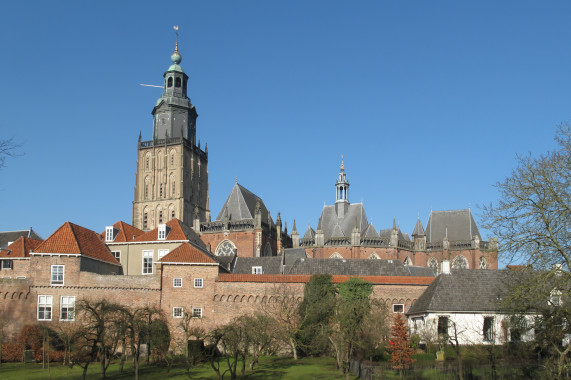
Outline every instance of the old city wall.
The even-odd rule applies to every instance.
[[[0,279],[0,324],[3,324],[4,341],[9,341],[16,338],[22,326],[36,322],[35,311],[35,302],[30,288],[31,284],[31,279],[6,279]]]

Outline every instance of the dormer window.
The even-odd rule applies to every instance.
[[[166,230],[166,224],[159,224],[158,229],[158,240],[165,240],[166,238],[167,231]]]
[[[263,270],[262,266],[253,266],[252,269],[252,274],[263,274]]]
[[[109,241],[113,241],[115,237],[115,228],[112,226],[107,226],[106,229],[106,236],[105,240],[109,242]]]

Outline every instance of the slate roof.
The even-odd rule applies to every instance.
[[[421,236],[425,235],[425,231],[421,222],[420,217],[417,221],[413,231],[412,236]]]
[[[504,270],[475,270],[465,269],[463,270],[452,270],[450,274],[440,274],[424,292],[418,299],[414,305],[408,310],[407,314],[417,314],[431,312],[493,312],[498,310],[498,296],[506,291],[508,279],[508,273]]]
[[[117,231],[115,238],[112,242],[117,243],[122,243],[132,241],[137,237],[145,233],[145,232],[129,224],[122,221],[119,221],[112,225]],[[100,235],[101,239],[105,241],[106,235],[106,231],[103,231]]]
[[[32,253],[78,254],[114,264],[119,265],[119,264],[107,247],[101,240],[98,234],[91,230],[69,222],[66,222],[61,226],[49,237],[35,248]]]
[[[318,274],[368,276],[418,276],[435,277],[431,269],[422,267],[406,266],[397,260],[381,260],[373,259],[369,260],[359,259],[318,259],[306,258],[297,260],[287,272],[289,274]]]
[[[253,193],[237,183],[236,182],[216,219],[218,222],[224,219],[227,214],[230,221],[234,221],[244,219],[253,219],[255,215],[256,204],[259,200],[260,205],[262,222],[272,227],[275,225],[271,216],[268,220],[268,211],[262,199]]]
[[[0,248],[4,248],[10,243],[15,242],[18,238],[22,237],[31,238],[38,240],[42,240],[44,239],[34,232],[32,228],[28,230],[24,230],[6,231],[0,232]]]
[[[426,230],[427,242],[436,242],[443,241],[445,236],[447,236],[449,241],[470,241],[476,235],[481,236],[470,209],[463,209],[461,210],[437,211],[432,211],[428,220]]]
[[[264,274],[280,274],[281,270],[282,256],[272,256],[270,257],[237,257],[232,273],[241,274],[252,274],[252,266],[262,266]]]
[[[310,227],[312,226],[308,226],[308,227],[303,237],[303,239],[311,239],[315,238],[315,230],[312,230],[314,229]]]
[[[296,260],[307,257],[306,253],[305,248],[286,248],[288,249],[284,249],[285,260],[285,264],[286,266],[290,266],[294,264]]]
[[[317,230],[321,229],[323,231],[325,240],[332,237],[349,237],[356,225],[360,233],[362,233],[368,225],[366,214],[362,203],[349,204],[347,203],[341,202],[334,205],[326,205],[323,209],[318,223]],[[338,216],[338,207],[345,207],[344,213],[344,217],[340,218]]]
[[[185,242],[175,249],[166,255],[159,261],[163,263],[206,263],[217,264],[217,259],[206,251],[199,248],[187,242]]]
[[[24,237],[20,237],[15,241],[4,249],[0,250],[0,258],[22,258],[29,257],[30,250],[35,250],[37,246],[41,244],[43,240],[38,240],[30,238]]]
[[[166,223],[167,229],[166,240],[158,240],[158,227],[148,232],[142,234],[130,241],[139,242],[158,242],[181,241],[186,240],[203,249],[206,250],[206,246],[197,233],[191,228],[183,223],[178,219],[173,219]]]

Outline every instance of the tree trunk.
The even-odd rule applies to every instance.
[[[297,351],[295,341],[291,336],[289,339],[291,349],[292,349],[293,358],[297,361],[298,359]]]

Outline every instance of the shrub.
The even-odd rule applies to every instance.
[[[21,362],[23,357],[24,346],[19,343],[7,343],[2,345],[2,362]]]

